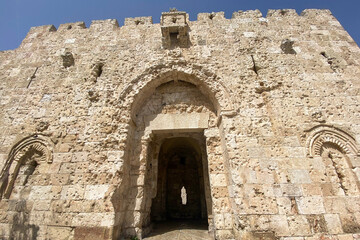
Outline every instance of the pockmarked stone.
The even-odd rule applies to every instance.
[[[94,20],[87,28],[83,22],[61,24],[57,30],[53,25],[32,27],[18,49],[0,52],[0,239],[108,240],[113,239],[282,239],[359,239],[360,233],[360,145],[360,49],[329,10],[307,9],[299,15],[292,9],[270,10],[265,17],[259,10],[235,11],[229,20],[223,12],[200,13],[193,22],[186,12],[172,8],[167,12],[161,13],[160,23],[153,23],[153,17],[126,18],[122,27],[116,19]]]

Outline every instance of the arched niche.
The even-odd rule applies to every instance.
[[[19,173],[20,169],[25,167],[27,169],[23,169],[24,173],[26,176],[24,184],[26,183],[26,179],[33,173],[37,165],[45,163],[52,163],[52,153],[53,145],[51,141],[46,137],[38,134],[34,134],[25,138],[21,140],[12,147],[8,155],[8,157],[2,170],[0,174],[0,198],[9,198],[11,194],[16,179]]]
[[[331,194],[336,195],[358,195],[360,187],[359,180],[355,175],[353,170],[359,156],[359,151],[355,139],[344,130],[328,125],[319,125],[309,130],[309,135],[307,140],[308,156],[314,158],[318,158],[323,162],[325,174],[330,179],[328,180],[329,184],[336,185],[331,190]]]

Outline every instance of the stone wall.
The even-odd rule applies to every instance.
[[[360,232],[360,198],[359,189],[360,165],[359,148],[360,134],[359,101],[360,49],[329,11],[309,9],[302,12],[300,16],[293,10],[270,10],[265,18],[259,11],[234,12],[232,19],[226,19],[223,13],[199,13],[197,21],[190,21],[185,12],[163,13],[161,24],[153,24],[151,17],[131,18],[125,20],[125,26],[119,26],[116,20],[93,21],[88,29],[83,22],[63,24],[57,29],[53,26],[32,27],[18,49],[0,52],[0,197],[0,235],[2,239],[117,239],[121,237],[144,236],[151,230],[151,201],[156,197],[158,160],[161,145],[165,139],[201,136],[206,143],[199,142],[203,172],[203,178],[209,228],[217,239],[358,239]]]

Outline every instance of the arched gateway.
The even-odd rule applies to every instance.
[[[121,96],[123,106],[129,106],[121,113],[129,118],[129,125],[127,135],[127,146],[131,146],[124,155],[124,171],[129,174],[119,189],[126,197],[122,203],[113,202],[116,209],[121,209],[116,217],[118,226],[114,231],[117,235],[145,237],[151,230],[152,223],[157,221],[182,220],[198,220],[204,223],[214,234],[218,231],[232,232],[232,226],[217,226],[215,219],[224,218],[224,214],[229,215],[232,203],[229,194],[229,174],[227,165],[226,150],[222,143],[223,134],[221,118],[233,112],[233,105],[230,100],[229,93],[217,76],[206,71],[198,66],[179,65],[156,66],[132,82],[131,87],[125,89]]]

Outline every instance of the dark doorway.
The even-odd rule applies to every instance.
[[[176,137],[167,139],[162,143],[158,158],[158,168],[157,191],[156,197],[152,201],[151,217],[152,221],[177,220],[203,220],[207,221],[207,211],[205,197],[203,158],[201,149],[199,143],[195,139],[188,137]]]

